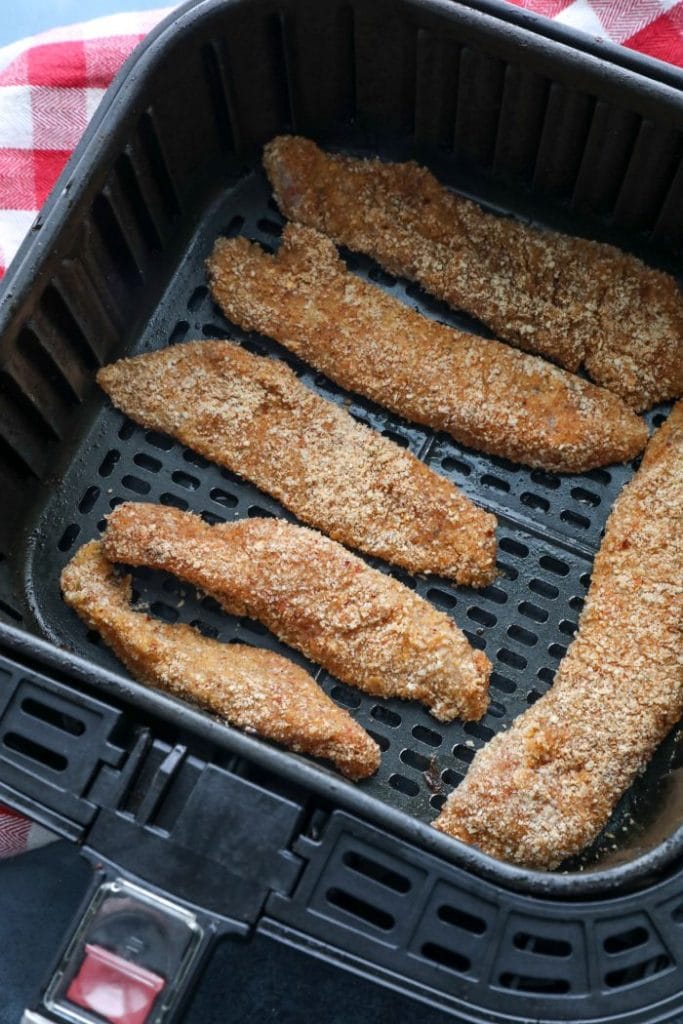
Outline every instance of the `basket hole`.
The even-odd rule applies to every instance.
[[[477,935],[483,935],[487,929],[486,921],[480,917],[448,904],[440,905],[437,914],[438,918],[445,923]]]
[[[490,686],[505,694],[513,694],[517,688],[515,683],[511,680],[497,672],[493,671],[490,677]]]
[[[58,542],[58,549],[63,552],[70,550],[74,543],[80,532],[80,526],[77,524],[70,524],[64,531]]]
[[[476,750],[463,744],[457,744],[453,749],[454,756],[468,764],[472,762],[476,754]]]
[[[133,459],[134,463],[139,467],[153,473],[158,473],[162,467],[161,461],[145,453],[137,453]]]
[[[227,508],[235,508],[239,503],[239,499],[234,495],[220,488],[213,488],[210,492],[210,498],[217,503]]]
[[[584,598],[578,595],[571,598],[568,603],[571,608],[576,611],[580,613],[583,609],[584,605]]]
[[[196,619],[191,622],[191,626],[198,630],[205,637],[212,639],[217,639],[219,635],[219,630],[213,626],[200,619]]]
[[[538,642],[538,638],[536,634],[516,624],[514,624],[507,628],[507,634],[509,637],[517,642],[529,647],[535,646]]]
[[[510,486],[508,482],[490,474],[484,474],[481,478],[481,484],[486,487],[497,490],[503,493],[508,493],[510,490]]]
[[[518,653],[502,647],[498,652],[497,657],[499,661],[508,666],[519,671],[524,670],[527,665],[527,659]]]
[[[191,491],[195,490],[200,486],[200,481],[196,478],[188,474],[181,471],[175,471],[172,475],[173,482]]]
[[[571,489],[571,496],[578,502],[593,507],[598,507],[601,502],[601,498],[596,494],[581,487],[575,487]]]
[[[109,477],[120,458],[120,451],[113,449],[106,454],[98,470],[100,476],[104,478]]]
[[[234,215],[231,219],[226,227],[222,230],[221,234],[226,237],[234,237],[239,234],[245,223],[244,218],[240,215]]]
[[[534,578],[529,581],[529,589],[535,593],[548,599],[552,600],[556,599],[559,593],[559,589],[555,586],[541,579]]]
[[[436,588],[430,588],[427,592],[427,598],[439,608],[443,610],[449,610],[455,607],[457,603],[455,596]]]
[[[403,894],[409,892],[412,886],[409,879],[395,871],[354,851],[350,850],[345,852],[342,859],[344,864],[352,870],[396,892]]]
[[[63,772],[69,764],[66,757],[28,738],[16,733],[10,732],[4,738],[3,743],[7,748],[16,752],[35,762],[47,767],[56,772]]]
[[[419,792],[419,785],[413,780],[407,778],[399,774],[392,774],[389,778],[389,785],[397,791],[409,796],[416,796]]]
[[[330,695],[336,702],[350,708],[356,708],[360,706],[361,702],[361,698],[358,693],[343,685],[337,684],[332,689]]]
[[[497,559],[496,565],[502,575],[511,581],[515,581],[517,579],[519,574],[517,569]]]
[[[118,437],[124,441],[130,439],[135,432],[137,428],[135,423],[128,419],[125,419],[118,432]]]
[[[483,632],[483,628],[480,627],[476,634],[467,629],[463,628],[463,632],[471,644],[475,649],[482,650],[486,649],[486,642],[479,633]]]
[[[567,576],[569,572],[569,567],[567,563],[553,556],[547,555],[543,555],[539,561],[541,567],[554,574],[563,577]]]
[[[642,962],[608,972],[605,976],[605,984],[610,988],[621,988],[650,978],[662,972],[671,966],[671,958],[665,954],[660,954]]]
[[[201,519],[209,525],[213,525],[224,524],[227,519],[207,510],[203,510],[200,514]]]
[[[159,500],[162,505],[176,508],[182,511],[186,511],[189,506],[187,501],[171,493],[166,492],[161,494]]]
[[[26,698],[21,705],[22,709],[27,715],[49,724],[73,736],[81,736],[85,731],[85,724],[80,720],[62,711],[31,698]]]
[[[533,689],[528,692],[526,700],[528,705],[532,705],[536,703],[536,701],[540,699],[542,695],[539,691]]]
[[[559,478],[549,473],[538,470],[533,470],[530,475],[532,481],[537,484],[548,489],[555,490],[560,487],[561,481]]]
[[[137,477],[131,475],[127,475],[122,478],[122,486],[136,494],[143,495],[147,495],[151,488],[149,483]]]
[[[577,629],[577,623],[573,621],[564,619],[559,622],[559,629],[565,636],[573,637]]]
[[[467,617],[472,620],[486,627],[491,627],[495,625],[497,621],[496,616],[485,610],[475,606],[467,610]]]
[[[328,903],[361,920],[383,931],[389,931],[394,927],[395,921],[392,915],[381,909],[341,889],[335,887],[328,890],[326,896]]]
[[[432,747],[438,747],[442,741],[442,736],[434,731],[421,725],[413,726],[412,733],[413,737],[419,741],[424,743]]]
[[[606,938],[603,943],[604,948],[607,953],[613,955],[635,948],[647,942],[649,938],[649,933],[645,927],[638,926],[625,931],[611,935]]]
[[[460,953],[449,949],[437,943],[429,942],[422,945],[421,952],[423,957],[440,966],[461,974],[466,973],[471,968],[471,962],[467,957]]]
[[[537,678],[546,684],[551,685],[554,679],[554,671],[544,666],[538,670],[537,674]]]
[[[513,943],[516,948],[524,951],[539,955],[555,957],[568,957],[572,952],[572,947],[569,941],[530,934],[525,932],[517,932],[513,938]]]
[[[561,644],[553,643],[548,648],[548,652],[550,656],[559,660],[562,660],[566,654],[567,650],[566,646]]]
[[[442,781],[447,785],[456,788],[463,780],[464,776],[450,767],[441,773]]]
[[[509,537],[504,537],[500,539],[499,545],[500,549],[517,557],[524,558],[528,556],[529,550],[527,546]]]
[[[179,614],[177,610],[164,602],[157,601],[151,604],[150,609],[152,615],[168,623],[174,623],[178,620]]]
[[[385,736],[369,728],[365,730],[377,744],[382,752],[384,752],[390,748],[390,740]]]
[[[256,504],[249,506],[247,513],[249,518],[268,518],[273,519],[277,518],[276,514],[272,511]]]
[[[605,486],[609,484],[612,478],[610,473],[603,469],[592,469],[584,474],[586,478],[590,479]]]
[[[201,330],[202,336],[211,340],[220,340],[225,338],[227,332],[225,326],[219,325],[209,322],[202,325]],[[252,351],[256,354],[263,355],[263,349],[253,344],[245,343],[243,345],[247,350]]]
[[[456,472],[463,476],[468,476],[471,474],[472,470],[471,466],[465,462],[456,458],[450,457],[446,457],[441,461],[442,468],[447,472]]]
[[[541,496],[531,492],[523,492],[520,496],[521,503],[526,506],[537,511],[548,512],[550,508],[550,502]]]
[[[410,749],[404,749],[400,755],[400,760],[404,763],[418,771],[425,772],[430,768],[430,760],[423,755]]]
[[[196,287],[189,299],[187,305],[188,310],[195,312],[202,305],[208,294],[208,287],[201,285]]]
[[[262,218],[258,220],[257,225],[258,229],[263,233],[270,236],[278,238],[281,236],[283,229],[283,225],[281,223],[269,218]]]
[[[386,429],[381,432],[382,436],[390,440],[399,447],[406,449],[409,447],[409,440],[402,434],[390,429]]]
[[[493,738],[494,734],[493,730],[479,722],[466,722],[464,726],[464,731],[469,735],[477,738],[485,742],[487,742]]]
[[[508,599],[508,595],[497,587],[493,585],[489,585],[480,592],[482,596],[498,604],[502,604],[506,603]]]
[[[560,519],[564,522],[581,529],[588,529],[590,525],[590,520],[586,517],[569,510],[563,510],[560,515]]]
[[[193,451],[190,449],[185,449],[182,454],[183,460],[200,469],[206,469],[210,467],[211,463],[198,453]]]
[[[167,435],[165,435],[155,431],[148,431],[145,435],[146,442],[158,449],[166,452],[171,450],[175,443],[173,439]]]
[[[182,342],[188,334],[190,324],[185,319],[177,322],[170,334],[168,341],[169,345],[173,345]]]
[[[376,705],[370,712],[373,718],[380,722],[393,728],[400,726],[402,720],[400,715],[381,705]]]
[[[261,623],[252,619],[246,619],[242,621],[242,629],[256,636],[262,637],[268,635],[268,629]],[[209,607],[205,602],[201,602],[205,607]]]
[[[550,978],[522,975],[510,972],[505,972],[500,975],[499,982],[501,987],[512,990],[551,995],[561,995],[570,992],[570,985],[568,980],[560,978]]]
[[[374,282],[384,287],[394,287],[396,284],[396,278],[385,272],[378,267],[372,267],[369,272],[368,277]]]
[[[549,616],[547,611],[530,602],[524,601],[519,604],[518,609],[521,614],[535,622],[540,623],[546,622]]]
[[[81,513],[86,514],[91,511],[100,495],[100,489],[96,486],[90,486],[85,492],[79,503],[78,509]]]

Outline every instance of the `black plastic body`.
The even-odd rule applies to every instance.
[[[679,826],[678,735],[673,734],[624,800],[605,836],[568,874],[543,875],[506,866],[446,838],[428,826],[448,790],[458,783],[476,749],[547,689],[573,631],[613,497],[635,468],[614,466],[578,478],[529,471],[459,447],[348,395],[292,359],[274,343],[241,334],[211,305],[202,268],[217,234],[239,232],[277,246],[281,222],[259,167],[261,145],[277,132],[296,130],[332,147],[427,162],[445,182],[497,211],[602,240],[611,240],[676,273],[683,234],[683,74],[615,49],[572,36],[523,13],[494,3],[461,4],[444,0],[209,0],[185,7],[133,57],[108,93],[3,284],[0,330],[0,638],[10,654],[41,660],[44,672],[78,694],[119,709],[59,754],[68,762],[58,771],[33,748],[32,765],[17,775],[17,755],[32,758],[25,742],[41,745],[40,727],[0,749],[0,783],[66,834],[92,842],[104,857],[170,890],[192,884],[182,898],[210,903],[193,876],[190,846],[154,824],[153,794],[134,814],[122,813],[108,730],[120,712],[131,729],[160,735],[164,756],[153,767],[175,780],[179,764],[202,762],[212,781],[233,757],[264,788],[265,799],[293,786],[304,817],[334,806],[392,839],[398,856],[434,857],[486,899],[505,909],[513,899],[547,901],[548,921],[562,920],[559,900],[595,899],[602,913],[636,887],[643,894],[670,883],[675,889],[683,829]],[[349,785],[325,768],[233,731],[183,704],[130,681],[58,597],[58,573],[80,543],[98,534],[105,514],[121,500],[156,500],[203,513],[211,521],[263,513],[285,515],[275,502],[170,440],[144,431],[111,409],[93,383],[94,369],[108,360],[196,337],[236,337],[250,349],[288,359],[307,384],[409,448],[499,516],[500,578],[481,594],[438,579],[399,577],[453,616],[493,662],[492,705],[482,724],[442,726],[410,703],[380,702],[318,674],[321,685],[380,739],[383,767],[374,779]],[[282,649],[259,625],[223,616],[213,605],[159,574],[140,573],[135,587],[161,617],[195,622],[212,634]],[[525,1015],[561,1019],[577,982],[521,991],[517,980],[498,995],[503,1020],[510,998]],[[368,261],[347,254],[352,267],[428,314],[482,333],[482,327],[382,273]],[[674,938],[666,945],[666,966],[639,977],[625,1004],[646,1017],[657,986],[677,963]],[[599,1016],[604,973],[590,974],[581,1014]],[[499,990],[493,976],[536,977],[505,969],[485,975],[474,1001],[495,1019],[481,992]],[[570,975],[593,954],[577,937],[572,944]],[[291,851],[299,824],[287,838],[263,834],[263,845]],[[402,952],[403,977],[415,967],[413,948],[389,941]],[[298,925],[313,934],[313,917],[289,906]],[[149,851],[138,865],[125,860],[137,848]],[[84,766],[101,766],[97,785]]]

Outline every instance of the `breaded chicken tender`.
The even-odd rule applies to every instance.
[[[484,653],[474,650],[454,622],[396,580],[373,569],[333,541],[312,530],[275,519],[250,519],[210,527],[195,515],[152,504],[125,503],[110,514],[103,542],[106,555],[113,561],[169,571],[213,596],[228,612],[260,620],[283,641],[304,653],[339,679],[374,695],[419,700],[440,720],[481,718],[487,708],[490,664]]]
[[[549,470],[577,472],[634,457],[647,443],[645,424],[615,395],[544,361],[503,344],[455,331],[428,319],[348,271],[331,241],[317,231],[291,224],[285,228],[280,249],[274,257],[244,238],[218,239],[208,265],[211,293],[229,319],[248,330],[257,330],[272,337],[345,388],[358,393],[415,422],[450,433],[457,441],[485,452]]]
[[[238,727],[283,744],[294,751],[330,759],[343,774],[354,780],[370,776],[378,769],[380,756],[378,746],[359,724],[333,702],[305,671],[278,654],[239,644],[223,644],[205,637],[187,625],[165,623],[130,608],[131,586],[129,577],[117,577],[111,564],[105,557],[101,542],[92,541],[81,548],[62,572],[61,585],[64,599],[90,628],[97,631],[139,681],[191,702]]]
[[[683,394],[683,298],[674,278],[611,246],[532,227],[511,219],[496,216],[441,186],[429,171],[412,162],[399,164],[327,154],[306,138],[282,136],[274,139],[265,149],[264,164],[281,210],[288,218],[324,232],[336,242],[369,255],[390,272],[419,282],[429,292],[486,323],[497,335],[525,350],[550,357],[572,372],[583,366],[594,381],[622,397],[636,411]]]
[[[253,355],[231,342],[196,341],[117,362],[100,370],[97,379],[116,406],[142,425],[171,434],[202,455],[243,476],[274,497],[304,521],[342,543],[401,566],[413,572],[439,573],[465,585],[484,586],[495,576],[495,517],[481,510],[448,481],[434,473],[409,452],[357,421],[345,410],[311,392],[283,362]]]
[[[477,753],[464,781],[450,796],[435,824],[437,828],[496,857],[531,868],[553,868],[597,837],[618,801],[683,712],[683,403],[679,403],[649,444],[640,469],[615,502],[594,567],[592,580],[577,634],[557,672],[555,682],[549,692]]]

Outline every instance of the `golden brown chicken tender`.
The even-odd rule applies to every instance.
[[[530,465],[558,471],[577,472],[633,457],[644,447],[648,434],[642,421],[615,395],[550,364],[496,342],[452,330],[426,318],[379,289],[348,272],[331,241],[319,232],[296,225],[286,226],[280,250],[273,256],[243,238],[219,239],[208,264],[211,292],[228,318],[245,328],[269,335],[342,386],[363,395],[416,422],[444,431],[468,446]]]
[[[308,390],[285,363],[252,355],[231,342],[197,341],[117,362],[100,370],[97,379],[116,406],[142,425],[169,433],[206,457],[243,476],[282,502],[303,521],[345,544],[417,572],[439,573],[465,585],[484,586],[495,576],[495,517],[478,508],[450,483],[429,469],[410,453],[357,421],[346,411]]]
[[[511,219],[494,216],[440,185],[430,172],[414,163],[399,164],[327,154],[305,138],[284,136],[276,138],[265,148],[264,164],[282,212],[291,219],[324,232],[336,242],[369,255],[391,272],[418,281],[427,291],[479,318],[501,337],[526,350],[549,356],[573,372],[583,365],[593,380],[622,397],[634,409],[641,410],[683,393],[683,299],[674,279],[611,246],[534,228]]]
[[[187,625],[163,623],[130,608],[130,579],[117,576],[111,563],[105,558],[101,542],[94,541],[82,547],[62,572],[61,583],[64,598],[90,628],[96,630],[138,680],[194,703],[238,727],[283,744],[293,750],[331,760],[343,774],[354,780],[367,777],[378,769],[380,756],[376,742],[343,710],[336,705],[305,671],[278,654],[244,645],[224,644],[205,637]]]
[[[437,828],[502,859],[533,868],[552,868],[593,840],[606,823],[617,801],[683,712],[683,403],[679,403],[649,444],[639,471],[616,500],[596,562],[578,632],[560,666],[551,690],[477,754],[464,781],[449,798],[435,824]]]
[[[481,718],[487,707],[490,664],[483,652],[473,650],[456,624],[398,581],[371,568],[335,542],[314,531],[274,519],[250,519],[211,527],[194,515],[163,506],[129,503],[121,505],[109,516],[103,547],[111,560],[170,571],[212,595],[229,612],[261,620],[278,637],[327,669],[337,678],[378,696],[420,700],[441,720]]]

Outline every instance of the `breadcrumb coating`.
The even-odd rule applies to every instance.
[[[683,297],[673,277],[648,267],[634,257],[608,245],[539,229],[488,213],[474,203],[442,187],[429,171],[412,162],[401,164],[326,154],[306,138],[284,136],[273,139],[265,149],[264,164],[281,210],[287,217],[324,232],[338,243],[367,254],[392,273],[416,280],[429,292],[479,318],[499,336],[525,350],[548,356],[573,372],[583,365],[593,380],[621,396],[636,411],[683,394]]]
[[[639,471],[616,501],[598,554],[578,633],[560,665],[552,689],[514,722],[510,730],[499,734],[477,753],[464,781],[450,796],[435,824],[437,828],[504,860],[534,868],[553,868],[596,838],[622,795],[683,712],[683,403],[679,403],[649,444]]]
[[[169,571],[213,596],[230,613],[258,619],[283,641],[303,653],[339,679],[380,697],[398,697],[421,701],[441,720],[481,718],[487,707],[490,664],[484,653],[472,649],[456,623],[396,580],[369,567],[337,543],[312,530],[275,519],[249,519],[210,527],[195,515],[167,507],[141,503],[125,503],[110,514],[103,542],[106,555],[113,561]]]
[[[457,441],[486,452],[549,470],[578,472],[636,456],[648,439],[644,423],[615,395],[550,364],[501,343],[458,332],[430,320],[348,271],[329,238],[309,228],[288,224],[275,257],[243,238],[218,239],[208,265],[211,292],[229,319],[246,329],[266,333],[340,384],[416,422],[450,433]]]
[[[251,354],[229,342],[196,341],[117,362],[100,370],[97,379],[116,406],[142,425],[171,434],[199,453],[246,478],[276,498],[302,520],[340,542],[416,572],[437,573],[464,585],[485,586],[495,577],[495,517],[478,508],[453,485],[432,471],[411,454],[370,428],[358,423],[348,412],[308,390],[285,363]]]
[[[283,744],[294,751],[330,759],[344,775],[355,780],[374,774],[381,758],[377,744],[345,711],[336,705],[304,670],[277,654],[239,644],[223,644],[205,637],[187,625],[163,623],[130,608],[131,589],[130,578],[117,576],[105,556],[101,542],[93,541],[83,546],[61,573],[61,585],[64,598],[90,628],[96,630],[138,680],[191,702],[242,729]]]

